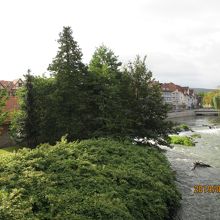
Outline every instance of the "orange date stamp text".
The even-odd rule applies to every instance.
[[[220,193],[220,185],[194,185],[194,193]]]

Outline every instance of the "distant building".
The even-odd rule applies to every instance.
[[[9,112],[9,116],[6,121],[0,128],[0,136],[1,134],[0,141],[0,148],[5,147],[12,146],[15,144],[13,140],[10,138],[8,130],[9,128],[10,119],[11,113],[19,109],[18,99],[17,99],[16,95],[16,91],[21,87],[25,84],[24,83],[21,79],[17,79],[17,80],[10,81],[0,80],[0,90],[3,89],[5,89],[8,93],[8,98],[6,102],[5,111]]]
[[[5,107],[6,111],[11,112],[18,109],[19,108],[18,103],[18,101],[16,95],[16,91],[21,87],[25,84],[24,83],[21,79],[17,79],[17,80],[10,81],[0,80],[0,89],[5,89],[8,93],[9,98],[8,99],[6,102],[6,106]]]
[[[191,89],[188,87],[182,87],[171,82],[169,83],[161,83],[161,87],[163,94],[164,102],[172,106],[172,109],[175,110],[191,109],[197,107],[198,101],[198,99],[193,89]]]

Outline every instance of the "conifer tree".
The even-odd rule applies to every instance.
[[[59,46],[57,54],[50,65],[49,64],[48,70],[51,71],[56,80],[56,90],[54,94],[56,98],[57,121],[56,121],[58,133],[60,137],[65,134],[68,134],[68,139],[73,139],[77,138],[84,137],[85,126],[83,122],[84,121],[83,117],[84,113],[82,112],[86,109],[85,102],[85,92],[84,92],[86,72],[86,67],[82,61],[82,53],[79,47],[77,42],[73,39],[71,27],[64,27],[62,33],[60,33],[58,42]]]
[[[63,31],[59,34],[59,38],[57,41],[59,45],[58,51],[56,56],[53,60],[51,64],[49,65],[48,70],[52,72],[56,77],[58,81],[63,79],[64,80],[68,78],[69,76],[72,80],[73,79],[77,80],[82,73],[81,72],[85,67],[83,63],[82,62],[82,52],[77,43],[72,36],[72,31],[70,27],[63,27]]]
[[[34,77],[31,74],[30,70],[28,70],[28,74],[26,75],[25,76],[25,86],[26,92],[24,100],[23,106],[21,106],[23,111],[24,111],[24,124],[23,122],[24,128],[24,132],[25,130],[24,136],[25,134],[24,139],[28,147],[35,147],[38,143],[37,138],[38,140],[38,132],[39,134],[38,127],[38,115],[36,111],[36,107],[35,94],[33,86],[33,81]]]
[[[40,115],[38,111],[37,100],[36,92],[34,88],[34,76],[32,75],[30,70],[29,69],[26,75],[24,75],[25,79],[25,85],[20,89],[19,90],[17,95],[19,100],[19,104],[20,108],[15,112],[14,112],[10,126],[10,134],[13,139],[18,143],[31,148],[36,147],[39,142],[39,133],[41,129],[40,130],[39,123],[40,118],[39,120]]]

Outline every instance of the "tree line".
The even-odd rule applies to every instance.
[[[30,147],[34,147],[41,143],[47,142],[53,144],[66,134],[68,140],[79,140],[91,138],[105,137],[124,138],[146,137],[158,139],[167,135],[171,126],[169,122],[165,120],[167,115],[168,107],[163,101],[162,95],[159,83],[154,80],[152,73],[146,66],[146,57],[142,58],[138,56],[131,62],[123,66],[112,50],[103,45],[96,49],[88,65],[83,63],[81,50],[72,35],[72,31],[70,27],[63,27],[63,31],[59,35],[58,43],[59,45],[58,51],[48,68],[51,74],[51,77],[39,76],[33,76],[29,70],[25,77],[25,86],[18,93],[20,105],[20,110],[15,113],[11,125],[11,136],[18,142]]]
[[[220,108],[220,92],[217,88],[216,90],[214,90],[210,92],[205,93],[201,93],[199,94],[202,99],[202,105],[205,107],[211,107],[219,110]]]

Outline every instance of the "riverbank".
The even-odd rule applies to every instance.
[[[169,121],[171,119],[184,117],[197,116],[217,116],[219,115],[219,111],[215,109],[207,108],[201,108],[199,109],[187,110],[171,112],[168,113],[168,117]]]

